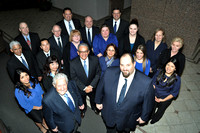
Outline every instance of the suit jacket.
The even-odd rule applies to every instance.
[[[21,33],[14,39],[18,41],[19,41],[22,47],[23,52],[26,51],[31,51],[35,57],[36,55],[40,50],[40,39],[38,34],[37,33],[29,32],[30,37],[31,45],[32,50],[31,50],[26,41]]]
[[[122,56],[123,53],[131,53],[132,55],[136,53],[135,52],[138,46],[141,44],[145,45],[145,41],[143,37],[138,33],[137,34],[136,39],[132,50],[131,51],[130,41],[129,34],[127,34],[122,38],[120,40],[119,46],[123,47],[124,51],[122,52],[120,51]]]
[[[114,127],[115,123],[116,125],[118,130],[124,130],[125,128],[129,128],[134,130],[137,123],[136,120],[140,117],[145,121],[147,122],[148,120],[154,105],[153,105],[155,100],[154,91],[151,81],[153,81],[151,79],[142,73],[136,70],[134,77],[127,93],[124,99],[119,107],[117,105],[116,100],[118,83],[119,81],[120,71],[119,67],[111,67],[113,68],[108,68],[105,73],[103,78],[100,81],[96,90],[96,94],[95,101],[98,104],[103,104],[102,115],[106,125],[110,127]]]
[[[48,40],[50,44],[50,48],[56,51],[57,51],[58,55],[59,53],[59,58],[63,59],[62,58],[63,55],[61,54],[63,54],[60,49],[60,48],[57,43],[57,42],[54,37],[55,36],[51,36]],[[63,51],[64,49],[64,48],[67,44],[69,40],[69,37],[67,40],[67,37],[63,35],[61,35],[62,44],[63,46]]]
[[[71,110],[61,97],[56,90],[56,88],[52,87],[45,95],[42,102],[43,106],[43,113],[48,126],[51,129],[57,128],[55,127],[58,126],[58,130],[64,133],[70,133],[74,130],[75,122],[76,120],[80,125],[81,121],[81,118],[80,113],[79,106],[83,105],[83,103],[80,95],[77,89],[77,87],[74,81],[69,81],[68,84],[68,90],[73,98],[73,99],[75,103],[75,110],[73,113]]]
[[[85,26],[80,29],[81,35],[83,42],[87,43],[88,45],[89,43],[87,38],[86,27]],[[99,32],[100,32],[98,27],[92,26],[92,40],[91,45],[93,44],[93,40],[95,35],[99,34]],[[89,45],[91,49],[93,47],[91,46]]]
[[[44,69],[44,65],[46,64],[46,60],[47,58],[43,51],[39,51],[37,55],[36,56],[36,61],[37,59],[38,66],[41,72],[42,73]],[[56,52],[58,51],[50,50],[50,56],[55,55],[58,59],[59,61],[60,59],[60,57],[58,53]]]
[[[78,87],[82,94],[85,94],[84,88],[89,85],[90,85],[94,88],[96,88],[97,85],[100,78],[101,73],[100,69],[99,60],[98,62],[98,57],[94,56],[88,56],[89,62],[89,66],[88,77],[87,77],[82,64],[80,58],[80,57],[75,58],[75,59],[70,62],[70,74],[72,79],[75,80]]]
[[[14,80],[14,76],[15,70],[19,68],[23,68],[27,70],[29,73],[30,71],[31,76],[35,77],[36,79],[37,77],[42,75],[38,67],[37,61],[36,61],[34,56],[29,52],[28,51],[24,51],[23,54],[28,64],[29,68],[29,71],[22,62],[14,55],[13,54],[9,60],[8,59],[7,65],[7,69],[10,76],[13,81],[15,82]]]
[[[66,28],[64,21],[65,20],[62,20],[56,23],[56,24],[60,26],[62,30],[61,33],[61,34],[66,36],[68,41],[69,41],[69,35]],[[72,18],[73,24],[74,22],[75,29],[79,30],[81,27],[82,27],[79,19],[76,19]]]
[[[129,24],[126,20],[122,19],[120,19],[120,24],[118,29],[115,35],[116,35],[116,36],[118,40],[118,42],[121,37],[129,32],[128,30]],[[107,20],[106,19],[105,24],[107,24],[109,26],[110,30],[110,32],[114,34],[113,22],[113,18],[111,18]]]

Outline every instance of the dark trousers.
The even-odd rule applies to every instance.
[[[122,131],[117,130],[116,124],[114,127],[110,127],[106,126],[107,132],[108,133],[130,133],[130,129],[128,129],[128,128]]]
[[[89,92],[91,93],[87,93],[86,95],[81,94],[82,99],[85,107],[84,108],[83,112],[85,113],[87,109],[86,96],[89,96],[90,100],[91,109],[94,110],[96,109],[96,105],[94,101],[95,97],[95,92]]]
[[[163,102],[159,102],[161,103],[155,102],[155,104],[154,109],[151,117],[152,121],[151,119],[151,124],[155,123],[161,119],[164,114],[165,111],[170,104],[171,104],[172,100],[171,98],[170,100]],[[157,108],[157,112],[156,110]]]

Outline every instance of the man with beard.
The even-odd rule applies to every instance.
[[[153,108],[154,100],[154,90],[151,82],[152,80],[148,77],[135,69],[135,63],[133,58],[131,54],[125,53],[120,59],[120,68],[116,67],[108,68],[103,77],[100,81],[96,90],[96,95],[95,100],[97,108],[101,110],[103,119],[105,123],[107,129],[107,133],[128,133],[135,130],[137,124],[143,124],[149,120]]]

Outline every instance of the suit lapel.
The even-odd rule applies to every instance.
[[[115,78],[114,81],[113,85],[112,89],[113,87],[113,91],[114,97],[113,95],[114,100],[113,98],[115,104],[116,102],[117,92],[119,80],[120,74],[120,69],[117,75],[116,73],[117,76],[113,77]]]
[[[81,73],[86,77],[84,78],[88,78],[89,76],[89,72],[91,71],[88,71],[88,77],[87,76],[85,72],[84,68],[81,62],[80,58],[79,57],[77,61],[78,65],[79,67],[80,65],[80,73]],[[88,60],[89,60],[89,59],[88,58]]]

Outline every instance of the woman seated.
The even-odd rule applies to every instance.
[[[17,81],[15,87],[15,96],[20,106],[24,109],[27,116],[31,118],[43,133],[44,133],[48,132],[48,128],[43,117],[42,108],[42,103],[43,93],[44,93],[40,85],[36,79],[30,76],[28,72],[26,70],[22,69],[18,69],[16,70],[15,71],[15,81]]]
[[[132,55],[136,53],[135,52],[138,46],[141,44],[145,45],[145,41],[143,37],[138,33],[139,27],[138,21],[137,19],[134,19],[130,22],[129,27],[129,34],[126,35],[122,38],[120,40],[119,48],[122,47],[123,47],[124,50],[123,53],[131,53]],[[120,55],[122,55],[122,52],[120,52]]]
[[[118,48],[118,42],[117,38],[114,34],[110,33],[109,27],[105,24],[103,24],[100,29],[101,33],[95,36],[93,42],[93,51],[95,55],[99,57],[103,56],[103,54],[107,46],[107,45],[112,43],[116,45]]]
[[[157,69],[157,63],[159,56],[163,50],[167,49],[167,44],[165,42],[165,33],[163,29],[159,28],[154,32],[154,33],[151,40],[148,40],[146,44],[147,53],[147,57],[151,62],[151,68],[149,76],[152,77],[156,73]]]
[[[134,57],[134,59],[136,62],[135,68],[140,71],[144,73],[144,74],[148,76],[148,75],[150,71],[150,64],[151,64],[149,59],[147,59],[146,54],[146,47],[143,45],[139,45],[136,50]]]
[[[77,54],[78,49],[78,45],[81,43],[83,43],[81,36],[81,34],[79,30],[72,30],[69,38],[69,43],[64,47],[63,52],[63,56],[64,68],[65,72],[70,80],[70,69],[69,62],[73,59],[77,57],[78,57],[78,52]]]
[[[179,72],[177,73],[180,77],[182,74],[184,69],[185,63],[185,55],[181,52],[183,47],[183,39],[179,37],[175,37],[172,41],[171,43],[171,47],[170,48],[163,51],[159,57],[158,62],[158,66],[156,67],[160,68],[164,67],[164,64],[172,57],[176,58],[179,62]]]
[[[119,66],[120,62],[119,64],[119,59],[117,58],[118,50],[116,46],[114,45],[116,44],[110,43],[112,44],[108,44],[104,53],[104,55],[99,58],[99,61],[102,72],[101,75],[102,77],[104,73],[108,67],[115,66]]]
[[[46,91],[50,90],[53,85],[52,86],[52,81],[54,76],[61,71],[60,67],[61,69],[60,64],[58,58],[54,55],[51,56],[49,56],[46,61],[46,63],[44,67],[44,72],[43,81],[43,85],[45,89],[45,91]]]
[[[175,58],[171,58],[167,63],[164,68],[158,71],[157,72],[154,76],[152,80],[153,86],[155,90],[155,106],[152,115],[151,125],[159,121],[162,117],[164,113],[167,108],[171,103],[173,99],[177,97],[179,93],[181,81],[180,77],[177,75],[179,63],[177,59]]]

